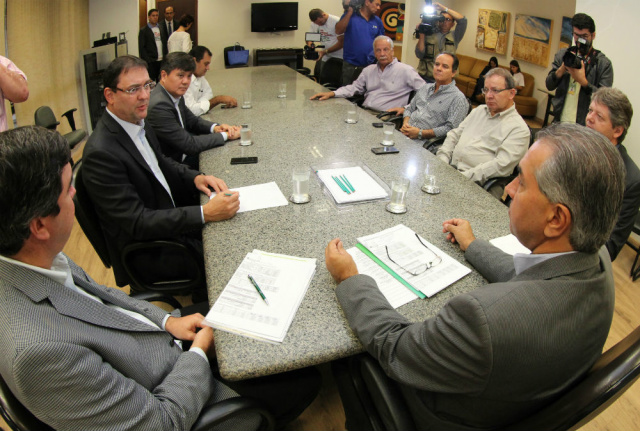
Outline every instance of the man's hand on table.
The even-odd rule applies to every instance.
[[[329,243],[325,250],[325,261],[328,270],[338,284],[350,277],[358,274],[357,266],[349,253],[344,249],[342,241],[338,238],[336,238],[329,242]]]
[[[476,239],[473,233],[470,225],[468,221],[463,219],[451,219],[443,222],[443,232],[448,233],[446,239],[454,243],[458,243],[462,251],[466,251],[470,244]]]
[[[214,132],[218,133],[222,132],[226,132],[228,137],[228,140],[232,140],[237,139],[240,137],[240,130],[241,130],[240,126],[232,126],[225,124],[221,124],[214,127]]]
[[[310,100],[326,100],[331,98],[335,96],[335,93],[333,92],[321,92],[323,93],[318,93],[311,96]]]

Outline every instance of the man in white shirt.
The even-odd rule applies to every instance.
[[[446,140],[436,154],[439,159],[456,168],[466,177],[482,185],[490,178],[509,176],[529,148],[530,134],[528,126],[515,109],[514,97],[516,93],[514,79],[506,69],[495,68],[486,73],[485,86],[482,91],[485,95],[486,105],[482,105],[472,111],[462,122],[459,127],[448,132]],[[496,190],[496,197],[502,196],[502,190]]]
[[[199,116],[205,114],[211,109],[219,104],[223,104],[222,108],[233,108],[237,106],[237,100],[230,96],[219,95],[214,97],[213,92],[205,76],[210,67],[212,54],[210,50],[203,46],[195,46],[189,53],[193,58],[195,62],[195,69],[191,78],[191,83],[188,90],[184,95],[184,100],[187,107],[194,115]]]
[[[343,34],[336,34],[335,26],[339,21],[339,17],[325,13],[323,10],[315,8],[309,12],[309,17],[311,21],[310,32],[321,34],[321,40],[320,44],[325,47],[318,52],[319,57],[316,61],[326,62],[330,58],[337,58],[342,59],[344,38]],[[323,63],[319,63],[320,69]]]

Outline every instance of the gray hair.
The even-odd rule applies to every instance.
[[[505,69],[499,67],[495,67],[485,74],[485,81],[492,76],[500,76],[504,78],[507,89],[511,89],[515,88],[515,82],[513,77],[510,72]]]
[[[394,44],[392,39],[387,36],[383,35],[379,35],[374,39],[373,43],[374,51],[375,49],[375,43],[379,40],[384,40],[388,42],[389,43],[392,50],[394,49]]]
[[[622,142],[626,136],[633,114],[633,108],[627,96],[621,91],[619,89],[607,87],[600,87],[592,96],[591,101],[606,106],[609,111],[610,120],[613,128],[622,127],[624,130],[622,134],[618,139],[618,143]]]
[[[553,154],[541,164],[538,170],[534,173],[540,190],[552,203],[561,203],[571,211],[572,225],[569,235],[569,241],[574,250],[594,254],[608,239],[621,209],[626,171],[621,157],[615,147],[600,133],[577,124],[565,123],[557,123],[538,132],[537,139],[540,144],[549,146],[553,150]]]

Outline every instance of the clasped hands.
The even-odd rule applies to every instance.
[[[212,328],[204,324],[204,316],[198,313],[180,317],[170,316],[165,323],[165,330],[178,340],[192,341],[192,347],[199,347],[210,359],[215,356],[214,341],[214,337]]]
[[[241,130],[240,126],[232,126],[225,124],[219,124],[214,127],[214,132],[217,133],[226,132],[229,140],[232,140],[240,138],[240,130]]]
[[[358,274],[358,269],[352,257],[344,248],[342,241],[338,237],[329,242],[325,250],[325,263],[328,270],[334,279],[338,284],[350,277]],[[443,222],[443,232],[447,233],[446,240],[454,243],[458,243],[462,251],[465,251],[476,238],[473,234],[472,229],[468,221],[463,219],[451,219]]]

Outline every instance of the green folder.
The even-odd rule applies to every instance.
[[[358,242],[355,246],[359,249],[369,257],[391,275],[420,298],[425,300],[426,296],[424,293],[410,285],[408,282],[401,277],[394,271],[365,247],[365,246]]]

